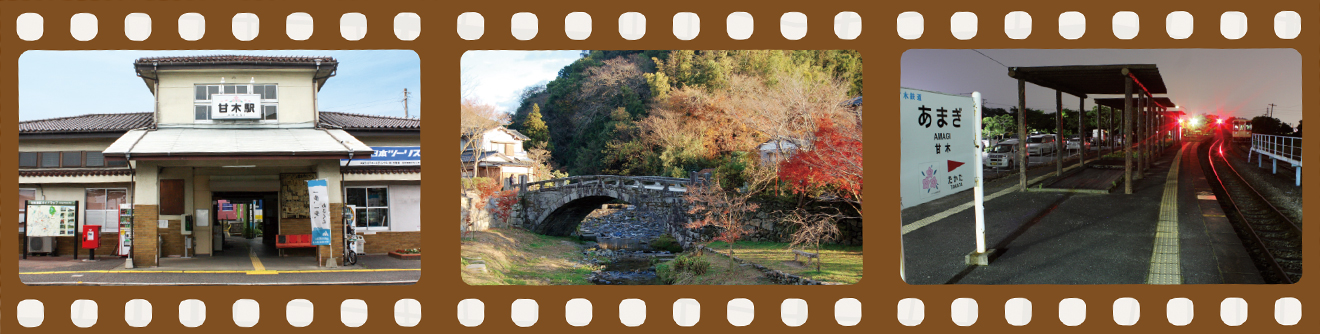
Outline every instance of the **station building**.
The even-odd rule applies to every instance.
[[[414,119],[318,111],[318,92],[336,73],[339,63],[331,57],[281,57],[227,55],[143,58],[134,62],[136,73],[155,97],[153,112],[101,114],[24,121],[19,123],[19,200],[79,201],[79,222],[103,227],[98,255],[115,255],[120,235],[119,204],[131,204],[132,221],[121,226],[130,230],[133,262],[136,267],[158,266],[158,257],[208,256],[223,250],[226,238],[217,223],[222,203],[251,203],[260,213],[261,244],[273,250],[278,235],[311,234],[306,179],[327,179],[332,237],[331,245],[287,250],[290,255],[327,258],[343,256],[343,210],[346,204],[356,207],[356,232],[365,239],[366,254],[421,247],[421,211],[420,120]],[[63,255],[75,251],[75,237],[57,237],[56,246]]]

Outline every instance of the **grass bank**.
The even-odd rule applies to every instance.
[[[759,264],[773,269],[816,280],[849,284],[854,284],[860,281],[862,277],[862,246],[822,245],[820,252],[822,262],[820,271],[816,271],[815,262],[810,266],[805,266],[794,260],[794,253],[790,250],[788,243],[762,242],[747,242],[741,241],[734,244],[734,255],[744,260]],[[728,257],[717,256],[711,259],[712,267],[727,267]],[[707,246],[721,253],[727,253],[728,245],[723,242],[715,242]],[[815,252],[811,249],[804,249],[808,252]]]
[[[474,259],[480,258],[487,265],[487,272],[483,273],[461,269],[462,280],[469,285],[587,285],[586,276],[595,268],[576,262],[582,257],[579,245],[575,238],[546,236],[517,229],[489,229],[491,230],[474,232],[475,241],[464,239],[461,244],[461,267],[465,267]]]

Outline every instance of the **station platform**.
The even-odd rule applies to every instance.
[[[1260,276],[1209,189],[1197,155],[1199,142],[1188,140],[1181,146],[1173,146],[1157,159],[1143,177],[1133,181],[1133,194],[1123,194],[1120,173],[1118,191],[1109,194],[1045,191],[1019,191],[1016,177],[989,183],[986,190],[986,244],[999,255],[987,266],[968,266],[964,257],[975,249],[974,212],[969,208],[970,195],[965,199],[956,195],[903,210],[904,279],[910,284],[1228,284],[1261,283]],[[1051,181],[1053,168],[1029,176],[1037,185]],[[1073,176],[1087,176],[1104,168],[1089,168],[1071,172]]]

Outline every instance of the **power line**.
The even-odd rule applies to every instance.
[[[974,51],[991,60],[994,61],[1002,66],[1003,66],[1008,69],[1008,66],[989,56],[976,49],[972,49],[972,51]]]

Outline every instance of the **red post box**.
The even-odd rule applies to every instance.
[[[87,249],[94,249],[99,247],[99,231],[101,226],[93,225],[84,225],[82,233],[82,248]]]
[[[83,248],[88,249],[89,253],[89,260],[95,260],[95,249],[99,247],[99,237],[100,233],[99,231],[101,226],[95,225],[84,225],[80,237]]]

